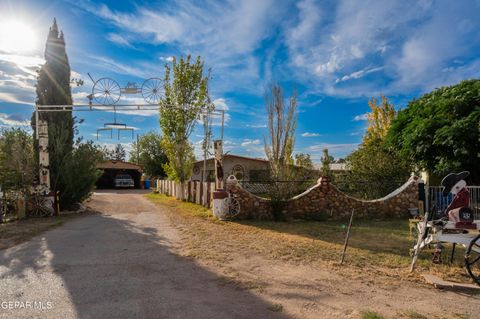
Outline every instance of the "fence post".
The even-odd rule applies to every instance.
[[[189,181],[188,186],[188,201],[190,202],[194,202],[193,197],[194,196],[193,189],[193,181]]]
[[[195,203],[198,204],[199,204],[200,200],[200,185],[198,181],[196,181],[195,184]]]
[[[213,194],[215,190],[215,185],[214,183],[210,183],[211,195],[210,200],[211,198],[210,203],[210,207],[208,208],[212,208],[213,206]]]
[[[197,181],[195,182],[196,194],[195,203],[198,204],[200,204],[201,187],[200,184],[202,182]]]
[[[207,201],[208,191],[207,184],[208,183],[204,182],[202,184],[202,206],[206,206],[207,205]]]
[[[425,193],[425,185],[423,181],[424,180],[420,180],[418,184],[418,205],[420,210],[420,214],[423,215],[425,211],[425,198],[426,200]]]

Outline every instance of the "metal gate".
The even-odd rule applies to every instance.
[[[442,195],[443,190],[443,186],[425,186],[426,210],[431,212],[432,208],[437,216],[441,216],[444,211],[453,200],[453,196],[451,193],[446,197]],[[470,208],[474,211],[474,220],[480,220],[480,186],[466,186],[470,194]]]

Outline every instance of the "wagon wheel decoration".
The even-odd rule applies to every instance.
[[[101,78],[96,81],[92,89],[92,94],[94,99],[99,103],[103,105],[111,105],[117,103],[120,98],[121,94],[121,89],[118,83],[114,80],[110,78]]]
[[[235,218],[240,212],[240,204],[237,199],[236,199],[232,197],[228,197],[224,199],[224,204],[226,208],[226,214],[225,218],[230,220]]]
[[[471,277],[476,283],[480,285],[480,235],[472,240],[466,252],[465,257],[465,265],[467,270]]]
[[[159,78],[152,78],[145,80],[143,84],[142,83],[141,92],[143,97],[148,104],[158,104],[163,96],[164,91],[163,88],[163,82],[164,81]]]

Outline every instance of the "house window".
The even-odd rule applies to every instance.
[[[243,180],[245,176],[245,171],[243,166],[238,164],[232,167],[231,175],[234,175],[237,179],[238,180]]]

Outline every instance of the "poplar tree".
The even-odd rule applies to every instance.
[[[160,125],[162,132],[162,146],[168,159],[167,163],[163,165],[165,171],[170,179],[183,183],[189,179],[193,171],[194,155],[194,150],[193,145],[189,142],[189,138],[194,128],[197,121],[202,113],[208,110],[213,110],[213,105],[208,93],[208,88],[209,74],[204,75],[204,64],[199,56],[193,63],[190,55],[185,58],[173,59],[171,66],[165,65],[166,72],[164,80],[165,96],[160,102]]]

